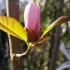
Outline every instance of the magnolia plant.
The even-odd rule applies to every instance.
[[[21,26],[20,22],[19,22],[13,18],[12,17],[0,16],[0,29],[5,32],[10,34],[11,35],[16,37],[23,41],[25,41],[25,43],[26,43],[28,47],[27,51],[21,54],[15,54],[15,56],[21,57],[19,56],[26,55],[30,50],[30,49],[36,46],[42,45],[44,42],[48,40],[48,38],[46,36],[50,30],[52,30],[54,27],[59,25],[67,21],[70,21],[70,16],[62,16],[57,19],[57,20],[52,23],[47,27],[45,29],[43,32],[44,33],[41,33],[40,26],[40,8],[38,4],[37,5],[36,0],[30,0],[30,1],[26,7],[24,13],[24,20],[25,26],[23,26],[25,27]]]
[[[28,37],[29,41],[35,41],[39,39],[40,37],[40,8],[35,2],[35,0],[31,0],[26,7],[24,13],[24,17],[25,27],[28,33]]]

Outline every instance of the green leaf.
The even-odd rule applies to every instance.
[[[42,39],[44,36],[45,35],[56,26],[68,21],[70,21],[70,16],[62,16],[60,17],[55,21],[46,28],[43,33],[41,37]]]
[[[45,29],[41,37],[41,38],[45,35],[51,30],[55,27],[55,24],[51,24],[46,28]]]
[[[21,25],[21,23],[20,23],[16,20],[15,19],[10,17],[0,16],[0,29],[7,33],[9,33],[9,34],[18,38],[26,42],[27,44],[27,34],[25,30]]]

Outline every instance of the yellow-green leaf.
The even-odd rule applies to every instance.
[[[67,21],[70,21],[70,16],[62,16],[60,17],[55,21],[46,28],[43,33],[41,37],[41,38],[45,35],[56,26],[61,24]]]
[[[52,24],[48,26],[44,31],[41,37],[42,37],[47,34],[50,30],[52,30],[55,25],[56,24]]]
[[[44,31],[41,37],[42,39],[43,37],[44,36],[57,25],[61,24],[62,22],[63,24],[62,18],[65,19],[62,17],[59,18],[48,26]]]
[[[14,20],[16,19],[10,17],[0,16],[0,29],[7,33],[8,33],[26,42],[27,42],[27,34],[25,30],[18,21]]]
[[[62,16],[60,17],[49,26],[46,28],[41,37],[42,39],[44,35],[45,35],[56,26],[61,24],[67,21],[70,21],[70,16]]]

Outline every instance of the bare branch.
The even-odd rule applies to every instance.
[[[62,16],[60,17],[50,25],[54,24],[56,25],[54,26],[59,25],[65,22],[70,21],[70,16]]]

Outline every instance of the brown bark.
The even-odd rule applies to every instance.
[[[60,35],[61,31],[59,30],[61,30],[60,26],[59,26],[55,27],[55,28],[53,32],[53,36],[51,37],[53,37],[51,43],[51,49],[50,53],[51,51],[50,55],[50,59],[49,66],[48,70],[56,70],[56,62],[58,54],[58,52],[60,41]],[[55,11],[55,19],[56,19],[62,15],[63,4],[63,0],[59,0],[58,2],[60,7],[58,9],[56,6]]]
[[[8,16],[15,18],[17,20],[19,20],[19,0],[7,0],[8,2],[8,13],[6,14],[10,14]],[[21,42],[20,41],[20,40],[14,37],[10,36],[12,46],[11,50],[13,55],[15,53],[20,53],[21,52],[20,47],[19,47]],[[21,70],[20,67],[21,69],[20,64],[20,58],[13,57],[13,60],[12,58],[11,61],[11,70]],[[10,53],[11,59],[12,57],[12,55]],[[14,22],[13,21],[13,23],[14,23]]]

